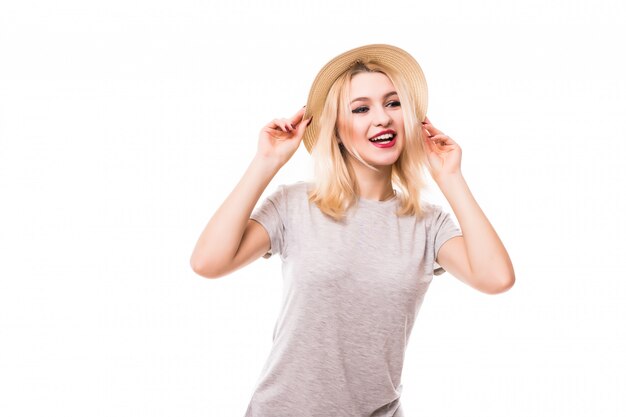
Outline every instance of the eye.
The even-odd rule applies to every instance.
[[[352,109],[352,113],[363,113],[367,111],[368,109],[369,108],[365,106],[362,106],[358,107],[353,110]]]
[[[399,107],[401,105],[400,102],[400,101],[395,100],[393,101],[389,101],[391,102],[387,103],[387,106],[394,107]]]

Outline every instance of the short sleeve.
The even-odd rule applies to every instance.
[[[462,236],[462,232],[455,222],[450,214],[446,212],[440,207],[436,206],[435,214],[431,228],[431,232],[434,237],[433,247],[434,251],[433,256],[434,262],[433,275],[440,275],[447,271],[439,265],[436,261],[439,250],[445,241],[457,236]]]
[[[267,259],[275,254],[283,254],[285,226],[286,212],[286,186],[280,185],[275,191],[264,199],[261,204],[256,207],[251,214],[250,218],[263,226],[267,232],[270,238],[270,250],[262,257]]]

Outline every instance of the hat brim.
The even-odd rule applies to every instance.
[[[425,120],[428,100],[427,84],[422,69],[414,58],[407,52],[397,47],[384,44],[373,44],[352,49],[337,56],[327,63],[318,73],[309,92],[304,119],[312,117],[311,123],[304,132],[303,141],[308,152],[311,153],[319,132],[319,120],[328,94],[335,81],[357,61],[376,61],[392,67],[404,78],[409,88],[413,90],[417,98],[417,111],[420,122]]]

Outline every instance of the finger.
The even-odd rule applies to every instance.
[[[302,137],[304,134],[305,129],[307,128],[311,121],[312,117],[305,120],[297,127],[296,136],[298,137]]]
[[[430,123],[422,123],[422,127],[430,132],[432,132],[436,134],[440,134],[443,133],[442,131],[438,129]]]
[[[442,133],[433,136],[430,138],[444,138],[447,142],[456,143],[450,136]]]
[[[439,134],[443,134],[444,133],[433,126],[434,125],[428,124],[424,124],[423,127],[429,134],[431,136]]]
[[[284,125],[284,121],[280,119],[274,119],[273,121],[266,126],[269,128],[275,130],[285,130]]]
[[[428,124],[432,125],[432,123],[426,115],[425,118],[423,122],[424,124]]]
[[[287,132],[291,132],[294,128],[289,126],[289,121],[286,120],[288,119],[274,119],[267,127],[274,130],[281,130]]]
[[[290,120],[291,124],[294,126],[301,122],[303,117],[306,110],[305,106],[304,108],[303,106]]]
[[[439,134],[431,137],[429,139],[434,142],[440,145],[445,146],[450,146],[455,144],[455,142],[448,136],[443,134]]]
[[[426,126],[422,126],[424,131],[427,138],[429,138],[433,137],[436,133],[431,130],[429,130]]]
[[[423,123],[422,121],[422,126],[427,129],[430,133],[435,134],[443,134],[443,132],[438,129],[430,122],[428,118],[427,117]]]
[[[277,127],[285,124],[283,123],[288,119],[282,118],[275,118],[267,125],[271,125]]]
[[[291,122],[287,119],[283,118],[284,119],[280,119],[280,125],[281,129],[287,132],[290,132],[295,129],[294,128],[290,123]]]

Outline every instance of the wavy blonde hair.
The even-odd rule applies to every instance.
[[[315,203],[322,212],[337,221],[342,220],[349,209],[358,204],[359,190],[354,171],[347,162],[346,148],[339,146],[339,137],[345,132],[339,132],[339,116],[349,124],[352,116],[349,104],[350,100],[349,92],[350,82],[355,75],[364,72],[377,72],[385,74],[393,84],[399,97],[404,120],[405,143],[403,151],[396,162],[392,166],[392,186],[400,190],[398,194],[400,204],[396,214],[400,216],[422,216],[421,191],[426,185],[425,178],[425,168],[428,162],[423,141],[422,125],[417,112],[417,97],[399,73],[392,68],[380,62],[371,60],[357,62],[337,79],[330,89],[319,120],[320,130],[311,153],[314,160],[315,185],[308,195],[309,201]],[[371,169],[379,170],[363,160],[356,150],[352,150],[356,158]]]

